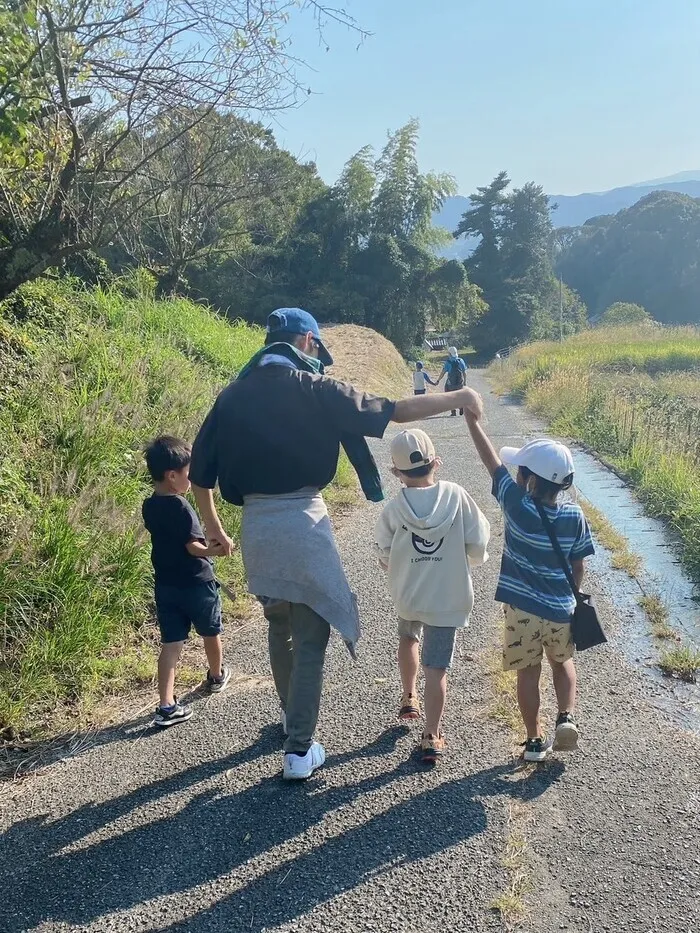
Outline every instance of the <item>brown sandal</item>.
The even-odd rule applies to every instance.
[[[423,734],[421,741],[421,761],[425,764],[435,764],[444,754],[446,747],[446,742],[443,734],[438,736],[430,734],[428,735]]]
[[[417,720],[420,716],[420,704],[417,696],[413,694],[408,695],[403,697],[401,703],[398,716],[399,720]]]

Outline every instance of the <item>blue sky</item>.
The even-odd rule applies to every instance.
[[[700,167],[700,1],[692,0],[347,0],[345,7],[371,35],[362,45],[343,28],[330,26],[325,33],[331,51],[321,48],[309,17],[290,22],[294,53],[311,66],[302,75],[314,92],[300,109],[278,115],[273,126],[279,142],[298,156],[316,161],[323,179],[333,183],[349,155],[368,143],[381,148],[388,132],[415,116],[421,121],[420,168],[453,173],[463,195],[488,182],[500,169],[507,169],[516,184],[534,179],[555,195],[596,191]]]

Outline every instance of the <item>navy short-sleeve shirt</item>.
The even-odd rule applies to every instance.
[[[142,507],[143,521],[151,536],[152,544],[151,556],[157,584],[183,587],[215,580],[212,562],[208,559],[195,557],[187,551],[187,544],[196,540],[205,542],[205,536],[196,512],[183,496],[154,494],[145,500]]]

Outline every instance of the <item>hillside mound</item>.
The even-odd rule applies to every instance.
[[[360,388],[372,393],[392,398],[404,397],[412,391],[410,372],[406,363],[397,349],[388,339],[370,328],[351,324],[329,325],[322,327],[323,336],[334,359],[334,364],[328,373],[335,378],[349,382]]]

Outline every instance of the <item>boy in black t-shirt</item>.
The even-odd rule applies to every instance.
[[[146,463],[154,485],[154,493],[142,505],[143,521],[152,538],[152,558],[155,580],[155,599],[162,644],[158,665],[159,706],[153,723],[165,727],[190,719],[192,708],[178,702],[174,694],[175,671],[185,641],[192,625],[202,638],[209,666],[207,683],[212,692],[220,692],[230,683],[230,670],[223,666],[221,636],[223,631],[219,590],[210,558],[224,553],[218,544],[208,545],[197,515],[184,496],[190,488],[189,473],[191,449],[185,442],[175,437],[160,436],[146,448]]]

